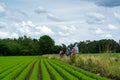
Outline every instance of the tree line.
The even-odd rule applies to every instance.
[[[65,44],[59,45],[55,45],[55,41],[49,36],[48,35],[44,35],[42,36],[38,39],[33,39],[31,38],[26,36],[20,37],[17,39],[9,39],[11,38],[4,39],[0,39],[0,55],[3,56],[7,56],[28,55],[39,55],[46,54],[59,53],[60,50],[62,50],[66,51],[67,46],[68,47],[72,49],[75,45],[76,44],[78,44],[79,49],[80,53],[120,53],[120,47],[119,43],[118,43],[115,41],[111,39],[104,39],[96,41],[92,41],[88,40],[86,41],[82,41],[69,44],[71,45],[66,46]]]

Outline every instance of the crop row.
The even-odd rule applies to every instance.
[[[6,67],[0,67],[0,80],[109,80],[109,79],[102,77],[79,68],[68,64],[66,64],[60,61],[49,59],[48,59],[41,57],[34,57],[33,59],[29,58],[28,57],[28,61],[27,59],[19,60],[22,62],[17,61],[12,64],[12,62],[10,62],[10,66],[6,66],[5,65],[7,64],[3,64],[3,66],[5,66]]]
[[[96,80],[109,80],[108,78],[102,77],[90,72],[89,72],[77,67],[68,64],[66,64],[62,62],[57,60],[51,60],[52,63],[55,63],[57,65],[63,68],[69,72],[73,73],[73,75],[76,75],[77,76],[77,74],[79,74],[78,76],[80,76],[81,77],[81,79],[84,79],[85,80],[86,79],[87,80],[89,79],[90,80],[90,76],[92,79],[91,80],[96,79]],[[73,71],[73,72],[72,71]],[[82,78],[83,77],[83,78]],[[85,79],[84,78],[85,78]]]

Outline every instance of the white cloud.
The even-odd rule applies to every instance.
[[[35,28],[38,30],[39,30],[41,34],[52,35],[54,35],[54,33],[51,29],[46,26],[39,26]]]
[[[27,35],[25,34],[32,35],[33,33],[33,28],[36,26],[31,22],[33,21],[25,21],[27,22],[23,21],[19,23],[15,23],[14,25],[15,25],[17,30],[22,34]]]
[[[119,28],[114,25],[110,24],[109,24],[108,27],[109,30],[117,30]]]
[[[72,26],[68,26],[63,25],[59,26],[62,30],[69,31],[76,31],[77,30],[76,27],[71,25]]]
[[[8,38],[9,36],[10,35],[6,32],[1,31],[0,34],[0,38]]]
[[[35,11],[35,12],[39,14],[42,13],[47,13],[47,10],[41,6],[40,6],[36,8]]]
[[[15,23],[15,25],[17,29],[20,33],[24,35],[35,36],[48,35],[54,35],[54,33],[51,29],[44,25],[43,26],[34,24],[32,21],[23,21],[19,23]]]
[[[110,38],[112,38],[112,35],[110,34],[106,34],[105,37]]]
[[[68,26],[62,25],[58,27],[62,30],[57,33],[61,36],[69,36],[76,33],[77,31],[76,27],[71,25],[72,26]]]
[[[47,13],[47,18],[53,21],[60,22],[65,20],[63,20],[50,13]]]
[[[10,34],[9,37],[10,38],[19,38],[19,35],[16,33],[14,32]]]
[[[4,6],[2,5],[0,5],[0,13],[5,13],[6,10]]]
[[[99,13],[89,13],[88,15],[87,13],[87,18],[86,22],[89,24],[103,24],[105,21],[105,16]]]
[[[13,32],[13,33],[1,31],[0,34],[0,38],[3,38],[1,39],[6,38],[18,38],[19,36],[17,33]]]
[[[59,32],[57,33],[61,36],[69,36],[70,34],[71,33]]]
[[[104,38],[110,38],[114,37],[110,34],[107,33],[100,35]]]
[[[98,28],[95,30],[95,34],[96,34],[100,35],[105,33],[102,29]]]
[[[61,38],[57,41],[61,44],[65,44],[69,45],[70,43],[79,42],[75,39],[67,38]]]
[[[5,28],[7,25],[5,22],[0,21],[0,28]]]
[[[118,12],[114,12],[114,16],[119,20],[120,20],[120,14],[119,16],[120,12],[120,11]]]
[[[29,27],[33,27],[33,29],[36,25],[32,23],[34,22],[31,21],[23,21],[19,23],[15,23],[15,26],[20,27],[27,27],[25,26]]]

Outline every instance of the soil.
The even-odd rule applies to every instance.
[[[25,78],[25,80],[29,80],[31,74],[33,70],[34,66],[36,62],[34,62],[30,70]]]
[[[39,61],[38,68],[38,80],[42,80],[41,68],[40,63]]]

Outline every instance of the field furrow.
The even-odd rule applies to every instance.
[[[65,80],[79,80],[79,79],[68,72],[64,69],[57,65],[53,63],[49,60],[48,62],[50,63],[52,67],[56,69],[57,73],[58,71],[60,75],[62,75]]]
[[[41,60],[41,68],[42,76],[42,80],[51,80],[50,77],[50,76],[44,63],[44,60]]]
[[[54,59],[50,59],[40,56],[22,56],[18,57],[10,57],[10,63],[9,61],[9,57],[5,58],[4,60],[3,56],[0,62],[2,62],[3,60],[2,67],[0,67],[0,80],[110,80],[110,79],[103,77],[97,75],[90,72],[84,70],[80,68],[73,66],[69,64],[64,63],[60,61]]]

